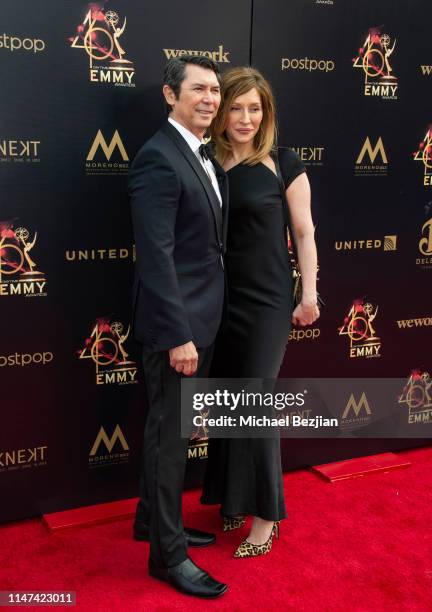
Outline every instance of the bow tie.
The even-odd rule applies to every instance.
[[[209,145],[203,144],[201,144],[199,148],[199,152],[201,156],[204,160],[213,158],[212,157],[212,151]]]

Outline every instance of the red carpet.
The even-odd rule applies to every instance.
[[[191,557],[219,579],[229,583],[229,592],[219,600],[203,601],[178,594],[169,587],[148,577],[146,571],[148,545],[131,541],[131,523],[125,520],[87,528],[78,528],[51,535],[38,519],[0,526],[0,590],[75,590],[77,594],[77,609],[90,611],[165,610],[239,610],[348,611],[430,611],[432,582],[432,537],[429,523],[432,498],[432,448],[401,452],[402,457],[412,461],[413,467],[329,485],[309,471],[301,470],[285,475],[285,491],[289,517],[281,526],[281,539],[274,543],[273,551],[267,556],[254,559],[232,559],[232,552],[246,530],[224,534],[220,532],[217,508],[200,507],[196,490],[184,495],[184,511],[187,524],[209,530],[217,530],[218,544],[209,548],[192,550]]]

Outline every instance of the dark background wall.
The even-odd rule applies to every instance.
[[[409,376],[413,370],[430,371],[430,323],[400,328],[397,321],[429,317],[432,244],[420,247],[420,240],[428,237],[431,195],[428,162],[419,146],[430,126],[431,56],[427,45],[431,6],[419,0],[397,10],[392,1],[343,2],[238,0],[234,3],[129,1],[92,3],[43,1],[38,8],[20,0],[3,6],[0,39],[0,188],[0,290],[1,328],[0,361],[2,424],[0,435],[0,521],[136,495],[145,409],[139,350],[128,333],[134,255],[126,189],[127,168],[139,147],[157,128],[165,116],[159,84],[167,56],[185,49],[214,54],[222,69],[251,63],[263,71],[274,87],[279,110],[280,146],[295,147],[308,165],[320,258],[320,290],[328,303],[320,321],[304,336],[294,332],[281,374],[288,376]],[[284,440],[284,468],[401,447],[403,441],[323,440]],[[397,99],[365,95],[365,71],[352,65],[371,28],[375,26],[397,43],[389,59]],[[350,357],[350,336],[338,334],[355,299],[379,308],[374,322],[379,358]],[[205,463],[206,442],[191,441],[187,485],[198,483]],[[367,137],[373,149],[381,137],[382,145],[373,163],[366,152],[362,165],[374,166],[365,171],[354,167]],[[376,248],[353,248],[360,240],[382,241]],[[384,251],[385,235],[394,237],[388,244],[397,248]],[[125,26],[116,46],[113,33]],[[370,84],[376,87],[384,80],[374,76]],[[354,352],[369,342],[354,342]]]

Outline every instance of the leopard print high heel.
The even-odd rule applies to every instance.
[[[271,533],[268,539],[265,543],[260,545],[256,545],[251,543],[246,539],[241,543],[235,552],[234,555],[235,558],[240,558],[253,557],[268,554],[271,550],[274,536],[279,537],[279,531],[280,521],[275,521]]]
[[[235,517],[231,517],[223,516],[223,523],[222,528],[224,532],[232,531],[241,527],[245,524],[246,518],[246,517],[239,516]]]

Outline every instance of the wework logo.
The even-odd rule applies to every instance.
[[[432,317],[422,317],[424,318],[420,318],[405,320],[398,320],[397,323],[399,328],[406,328],[421,327],[432,326]]]
[[[230,63],[230,59],[228,59],[229,51],[224,51],[223,44],[219,44],[218,50],[213,51],[205,50],[197,50],[175,49],[163,49],[165,55],[167,59],[179,57],[186,55],[190,55],[201,56],[207,57],[219,63]]]
[[[419,68],[421,68],[422,73],[424,76],[428,76],[432,74],[432,66],[430,65],[423,65]]]

